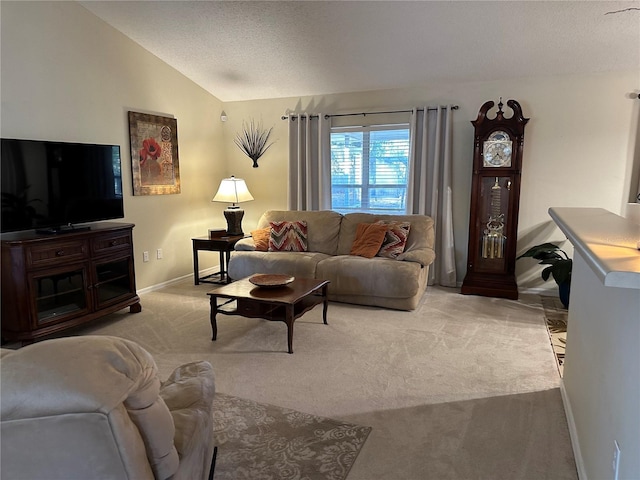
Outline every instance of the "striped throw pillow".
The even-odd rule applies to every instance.
[[[410,229],[410,222],[392,222],[378,221],[377,224],[383,224],[387,226],[387,231],[383,242],[377,256],[396,259],[402,252],[403,254],[406,244]]]
[[[307,221],[294,221],[292,222],[282,221],[270,222],[270,234],[268,251],[278,251],[305,252],[308,250],[307,225]]]

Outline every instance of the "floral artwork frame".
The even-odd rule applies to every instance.
[[[180,183],[177,130],[177,122],[175,118],[128,111],[130,137],[133,195],[153,195],[180,194]]]

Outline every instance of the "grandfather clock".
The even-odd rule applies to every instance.
[[[506,119],[501,98],[495,118],[489,119],[486,114],[494,105],[494,101],[488,101],[480,108],[477,119],[471,122],[474,126],[474,143],[473,174],[471,196],[467,271],[460,293],[512,299],[518,299],[518,291],[515,276],[516,245],[524,131],[525,126],[529,119],[523,117],[521,106],[514,100],[508,100],[507,104],[514,113]]]

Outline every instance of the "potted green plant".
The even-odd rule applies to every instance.
[[[551,275],[558,286],[560,299],[564,306],[568,309],[572,267],[572,261],[565,252],[557,245],[553,243],[544,243],[532,247],[516,259],[531,257],[539,261],[540,265],[548,265],[541,272],[542,279],[547,281]]]

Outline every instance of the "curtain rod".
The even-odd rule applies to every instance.
[[[408,110],[395,110],[391,111],[371,112],[345,113],[347,114],[325,114],[324,119],[336,117],[355,116],[362,116],[382,114],[405,113],[409,113],[413,111],[413,109]],[[306,118],[307,115],[292,114],[291,116],[283,115],[280,119],[285,120],[290,117],[295,118],[299,117]],[[427,107],[427,111],[433,111],[438,109],[438,107]],[[459,105],[452,105],[451,108],[453,111],[459,109]],[[318,115],[312,115],[314,114],[308,116],[310,118],[318,118]],[[418,108],[417,111],[423,111],[426,109]],[[446,108],[446,106],[441,106],[442,108]]]

